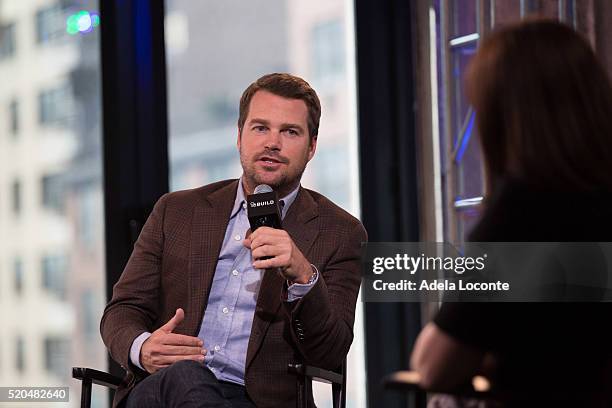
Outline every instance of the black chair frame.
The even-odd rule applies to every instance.
[[[313,380],[326,383],[330,383],[332,386],[333,408],[345,408],[346,404],[346,358],[339,372],[325,370],[320,368],[302,364],[289,364],[288,368],[289,372],[296,375],[297,399],[297,408],[307,408],[308,404],[308,397],[311,393]],[[91,408],[91,400],[92,384],[99,385],[113,389],[117,389],[122,384],[123,380],[111,374],[90,368],[78,367],[72,367],[72,377],[81,381],[81,408]]]

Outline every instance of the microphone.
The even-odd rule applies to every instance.
[[[253,194],[247,196],[247,213],[252,233],[261,226],[265,226],[278,229],[282,229],[281,220],[281,213],[277,193],[269,186],[265,184],[261,184],[256,187]]]

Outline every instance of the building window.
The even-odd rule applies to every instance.
[[[9,133],[15,136],[19,131],[19,105],[17,100],[13,99],[9,104],[8,110],[9,122]]]
[[[42,204],[44,208],[61,213],[63,211],[64,201],[64,190],[63,181],[59,175],[47,175],[42,177],[41,182],[41,190]]]
[[[67,363],[69,356],[69,351],[70,344],[67,339],[58,337],[46,337],[44,340],[44,365],[46,370],[50,373],[62,378],[68,377],[68,368]]]
[[[73,106],[72,93],[70,87],[67,85],[63,85],[56,88],[44,90],[39,95],[39,123],[42,125],[57,125],[64,126],[69,124],[69,120],[73,117]]]
[[[23,266],[23,262],[21,258],[16,258],[13,263],[14,283],[14,289],[16,295],[21,295],[23,291],[24,281]]]
[[[77,236],[82,246],[92,251],[98,241],[99,221],[99,215],[101,211],[98,200],[99,200],[99,190],[94,187],[96,186],[88,185],[79,191],[80,199],[78,208],[77,231]]]
[[[341,20],[333,20],[315,24],[312,29],[312,52],[313,76],[316,81],[333,81],[344,78],[345,72],[345,49],[343,27]]]
[[[41,264],[43,288],[61,299],[65,299],[66,293],[67,262],[65,257],[60,255],[49,255],[43,257]]]
[[[16,339],[15,362],[17,371],[22,374],[25,370],[25,342],[22,336],[18,336]]]
[[[100,319],[98,313],[99,308],[97,304],[99,299],[96,292],[91,289],[85,289],[81,295],[82,324],[83,330],[83,335],[90,339],[95,339],[99,334],[99,326],[98,324]]]
[[[0,27],[0,61],[11,57],[15,55],[16,49],[15,24],[11,23],[10,24],[2,25]]]
[[[11,206],[13,211],[15,215],[19,215],[21,213],[22,203],[22,193],[21,184],[19,180],[15,180],[12,184],[11,189]]]
[[[53,42],[64,37],[66,33],[66,26],[64,12],[60,5],[53,5],[53,6],[42,9],[36,12],[36,39],[37,43],[42,44]]]
[[[349,153],[344,146],[339,146],[321,151],[317,158],[315,155],[316,164],[312,171],[316,171],[316,181],[320,189],[329,192],[325,195],[338,205],[344,208],[348,208],[349,204],[348,199],[350,196],[349,186],[345,181],[349,176],[350,169],[349,164]],[[317,171],[320,169],[325,169],[322,171]],[[335,177],[330,177],[331,173]]]

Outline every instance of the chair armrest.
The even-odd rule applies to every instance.
[[[413,371],[397,371],[382,378],[382,382],[384,389],[395,389],[403,391],[425,391],[420,385],[420,376],[417,372]]]
[[[320,382],[336,384],[343,384],[343,378],[342,374],[337,373],[333,371],[323,369],[316,367],[297,363],[299,364],[289,364],[288,366],[290,374],[292,373],[305,376]]]
[[[474,376],[471,383],[466,385],[452,390],[430,389],[425,389],[420,386],[420,375],[414,371],[398,371],[388,375],[383,378],[382,382],[384,389],[392,389],[409,392],[437,392],[466,397],[471,397],[485,399],[494,398],[498,395],[492,393],[491,384],[488,379],[482,376]]]
[[[72,377],[79,380],[84,381],[90,381],[95,384],[105,386],[110,388],[115,389],[119,387],[123,380],[120,378],[108,373],[93,369],[89,368],[79,367],[72,367]]]

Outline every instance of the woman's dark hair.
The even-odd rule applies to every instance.
[[[468,96],[475,110],[489,187],[499,178],[519,178],[540,187],[564,190],[612,190],[612,86],[606,73],[586,40],[571,28],[561,23],[545,20],[533,20],[502,28],[486,38],[469,67],[466,79]]]

